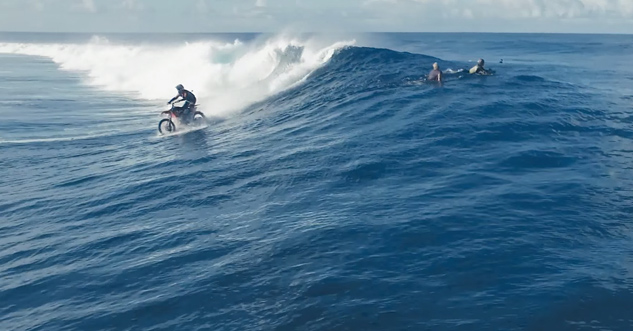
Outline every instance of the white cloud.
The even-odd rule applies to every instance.
[[[0,7],[7,17],[0,21],[0,30],[35,31],[103,31],[156,32],[168,29],[186,32],[208,32],[275,31],[298,28],[307,31],[353,31],[500,32],[558,32],[633,33],[633,0],[287,0],[126,0],[0,0]],[[167,18],[184,19],[187,14],[187,24],[168,28],[164,23]],[[101,15],[80,15],[87,12],[99,12]],[[126,25],[117,21],[123,18],[127,19]]]
[[[79,3],[73,7],[79,9],[77,10],[86,11],[92,13],[93,13],[97,12],[97,8],[95,4],[94,0],[79,0]]]
[[[43,1],[39,0],[32,0],[30,1],[29,2],[30,6],[37,11],[42,11],[45,9],[45,5]]]
[[[94,0],[83,0],[84,7],[89,11],[92,12],[96,12],[97,10],[95,5]]]
[[[209,7],[205,0],[198,0],[196,3],[196,8],[197,12],[202,13],[206,13],[209,11]]]
[[[136,0],[122,0],[120,4],[121,7],[129,11],[141,11],[144,9],[144,5]]]
[[[526,18],[558,18],[562,19],[583,18],[633,18],[633,0],[366,0],[363,5],[370,7],[381,4],[387,4],[392,7],[402,8],[408,8],[415,5],[422,6],[421,10],[445,17],[481,18],[503,18],[507,19]]]

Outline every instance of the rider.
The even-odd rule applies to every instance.
[[[186,115],[190,115],[194,108],[196,103],[196,99],[195,95],[191,92],[185,89],[182,84],[179,84],[175,87],[178,91],[178,95],[171,99],[167,104],[172,104],[176,99],[181,98],[186,101],[182,107],[174,107],[175,110],[185,114]],[[182,100],[177,100],[180,101]]]

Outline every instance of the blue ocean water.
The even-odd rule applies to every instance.
[[[628,330],[633,329],[633,190],[633,98],[632,35],[427,34],[369,34],[352,36],[182,35],[110,35],[0,34],[0,330]],[[210,123],[206,128],[161,137],[156,131],[159,115],[179,82],[194,90]],[[481,56],[495,76],[469,76],[458,70],[470,68]],[[447,79],[440,87],[423,79],[437,60]]]

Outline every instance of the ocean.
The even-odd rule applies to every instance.
[[[1,33],[0,44],[0,330],[633,330],[633,321],[633,35],[485,34],[396,33],[344,35],[234,34],[141,35]],[[178,83],[193,91],[209,123],[201,128],[182,127],[175,133],[161,136],[156,127]],[[481,57],[496,74],[483,77],[464,73]],[[424,80],[435,61],[446,75],[442,85]]]

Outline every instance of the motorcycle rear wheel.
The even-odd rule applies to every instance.
[[[192,121],[194,125],[199,126],[203,125],[206,123],[206,119],[205,115],[201,112],[200,111],[196,111],[193,115],[193,121]]]

